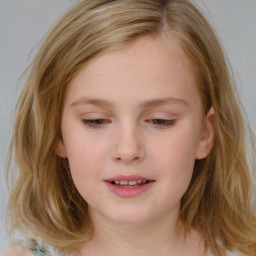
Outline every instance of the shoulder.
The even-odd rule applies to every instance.
[[[0,252],[0,256],[33,256],[32,252],[27,248],[20,246],[16,246],[18,247],[11,248],[3,252]]]

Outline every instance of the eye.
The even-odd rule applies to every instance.
[[[91,128],[99,128],[109,123],[111,123],[111,121],[107,119],[84,119],[83,118],[82,123],[85,125]]]
[[[155,126],[162,128],[167,128],[172,126],[176,123],[176,119],[167,120],[165,119],[152,119],[147,121]]]

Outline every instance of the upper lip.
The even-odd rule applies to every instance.
[[[120,175],[107,179],[104,180],[108,182],[117,181],[129,181],[140,180],[145,181],[143,180],[149,181],[153,181],[153,180],[142,176],[136,175],[127,175],[129,176],[123,175]]]

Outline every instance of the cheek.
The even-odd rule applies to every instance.
[[[159,143],[156,141],[154,142],[155,146],[150,148],[152,149],[151,153],[155,169],[158,170],[159,176],[165,177],[164,178],[165,187],[170,191],[170,193],[174,192],[181,197],[185,192],[191,180],[193,172],[195,160],[195,154],[197,146],[197,141],[195,137],[191,136],[191,132],[184,132],[180,131],[180,133],[173,134],[172,136],[167,137]]]
[[[67,155],[69,163],[72,178],[77,188],[81,194],[86,190],[91,183],[97,176],[100,170],[100,165],[102,157],[101,158],[102,153],[99,147],[94,146],[91,144],[80,140],[68,145]]]
[[[198,142],[189,132],[185,133],[181,132],[167,136],[160,141],[156,140],[153,142],[154,146],[151,146],[151,154],[158,163],[159,168],[165,170],[176,168],[174,169],[184,170],[193,168],[193,163],[194,165],[196,151]]]
[[[75,186],[79,193],[85,201],[89,204],[93,202],[92,198],[97,197],[96,190],[93,195],[90,191],[94,191],[95,181],[99,172],[99,167],[96,163],[100,163],[94,159],[97,158],[97,151],[95,151],[93,147],[88,147],[84,145],[80,145],[78,144],[75,150],[74,150],[68,155],[68,159],[70,168],[71,175]]]
[[[166,143],[162,149],[155,153],[156,158],[155,165],[158,172],[159,180],[159,184],[161,184],[158,189],[158,193],[164,195],[161,201],[162,205],[166,205],[166,207],[173,207],[178,204],[185,193],[191,181],[192,176],[194,167],[195,160],[190,150],[184,146],[175,147],[174,141],[170,143]]]
[[[76,172],[80,171],[81,173],[86,175],[90,173],[90,169],[94,167],[93,166],[98,164],[100,159],[101,161],[105,150],[104,142],[97,137],[101,136],[92,136],[84,131],[84,127],[80,127],[76,129],[70,129],[71,132],[65,138],[65,145],[68,159],[70,164],[71,172]]]

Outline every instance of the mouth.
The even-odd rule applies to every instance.
[[[151,180],[129,180],[131,181],[125,180],[115,180],[111,181],[106,181],[113,185],[120,186],[118,187],[132,188],[144,185],[150,182],[154,182]]]
[[[110,190],[111,191],[117,195],[123,197],[132,197],[137,196],[143,192],[147,191],[153,184],[156,181],[147,178],[135,175],[131,176],[126,176],[120,175],[122,176],[117,176],[110,179],[104,180]]]

